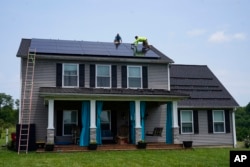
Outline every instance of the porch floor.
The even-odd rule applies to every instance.
[[[125,144],[121,145],[117,144],[105,144],[97,147],[97,151],[111,151],[115,150],[119,151],[132,150],[136,150],[138,149],[136,145],[132,144]],[[164,150],[179,149],[183,149],[183,144],[175,144],[157,143],[147,143],[146,151],[147,150]],[[89,148],[87,147],[81,147],[78,145],[55,145],[54,148],[55,149],[51,152],[78,152],[87,151],[92,151],[87,149]],[[36,152],[39,153],[48,152],[43,148],[38,148]],[[50,152],[52,151],[48,151]]]

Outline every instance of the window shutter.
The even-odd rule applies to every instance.
[[[213,133],[213,121],[212,110],[208,110],[207,112],[208,126],[208,133]]]
[[[111,73],[112,80],[112,88],[117,88],[117,66],[116,65],[112,65],[111,70],[112,75]]]
[[[121,68],[122,72],[121,70],[122,74],[121,73],[122,76],[122,88],[127,88],[127,67],[126,66],[122,66],[122,70]]]
[[[84,64],[80,64],[79,67],[79,85],[80,87],[84,87],[85,85],[85,65]]]
[[[62,85],[62,64],[61,63],[57,63],[56,66],[56,85],[57,87],[61,87]]]
[[[143,66],[142,69],[142,74],[143,88],[148,88],[148,71],[147,66]]]
[[[199,134],[199,125],[198,112],[197,110],[194,110],[193,113],[194,127],[194,134]]]
[[[226,133],[230,133],[230,117],[229,112],[230,114],[229,110],[226,110],[225,113],[225,121],[226,129]]]
[[[179,130],[179,134],[181,134],[181,127],[180,114],[180,110],[178,110],[178,122]]]
[[[57,119],[56,123],[57,127],[56,134],[58,136],[62,136],[62,132],[63,126],[62,128],[63,122],[63,111],[59,110],[56,111]]]
[[[96,78],[95,73],[95,65],[94,64],[90,64],[90,87],[95,87],[95,76]]]

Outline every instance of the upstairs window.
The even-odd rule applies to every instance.
[[[111,84],[110,85],[111,82],[111,70],[110,65],[96,65],[96,87],[108,88],[112,87],[110,86]]]
[[[141,66],[129,66],[127,67],[128,71],[127,74],[128,78],[127,83],[128,81],[128,88],[142,88],[142,70]]]
[[[213,125],[214,133],[225,133],[225,120],[224,111],[222,110],[214,110],[213,113]]]
[[[78,79],[79,73],[78,68],[78,64],[63,64],[63,86],[66,87],[78,87],[78,82],[79,84]]]
[[[181,113],[181,133],[184,134],[192,134],[193,132],[193,111],[191,110],[182,110]]]

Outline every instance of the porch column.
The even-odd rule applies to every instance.
[[[90,103],[90,141],[96,141],[96,100],[91,100]]]
[[[179,132],[178,117],[178,112],[177,101],[173,101],[172,104],[173,104],[172,107],[172,114],[173,112],[172,117],[173,123],[172,121],[173,138],[173,142],[174,144],[178,144],[180,143],[179,136]]]
[[[135,145],[140,139],[141,141],[141,122],[140,107],[140,100],[136,100],[135,103],[135,133],[136,131],[135,140]]]
[[[48,121],[47,136],[47,143],[54,143],[54,99],[50,99],[49,101],[48,99]]]

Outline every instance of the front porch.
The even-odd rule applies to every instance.
[[[143,141],[151,143],[179,144],[178,137],[177,108],[177,102],[147,101],[142,101],[138,100],[132,101],[98,101],[94,100],[84,101],[71,101],[49,100],[48,111],[48,127],[53,127],[47,129],[47,138],[46,143],[53,143],[56,145],[67,145],[76,144],[83,147],[88,146],[90,142],[95,142],[99,145],[103,145],[112,143],[125,144],[131,144],[136,145],[138,141]],[[148,131],[152,131],[157,127],[161,127],[161,132],[151,135],[147,135]],[[121,130],[121,128],[125,128],[125,132]],[[73,120],[65,119],[69,117]]]

